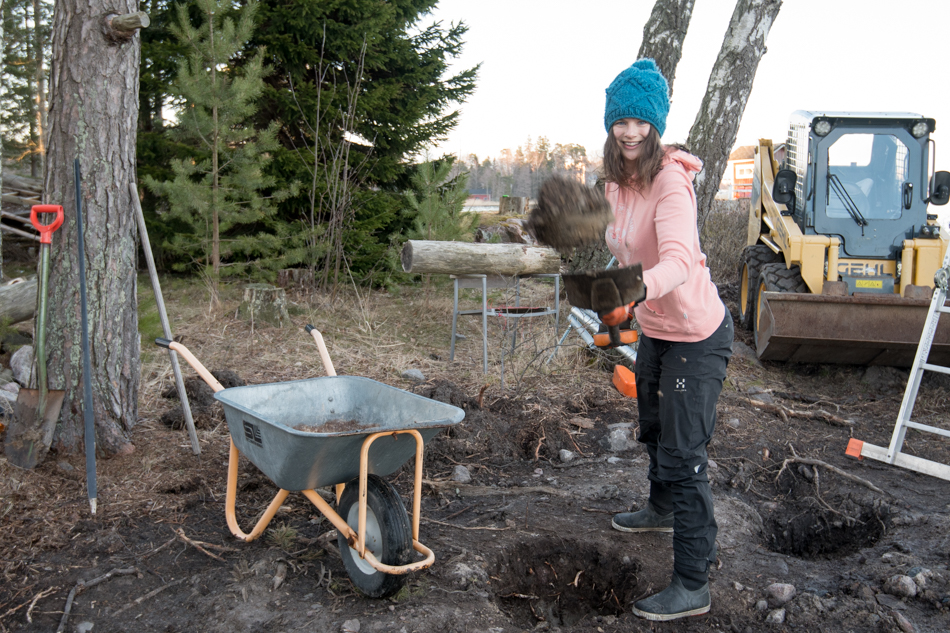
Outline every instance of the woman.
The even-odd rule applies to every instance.
[[[668,85],[652,59],[640,59],[618,76],[606,91],[604,166],[607,196],[616,218],[607,230],[606,242],[621,266],[642,263],[646,297],[642,302],[620,307],[602,318],[608,326],[627,320],[631,308],[642,330],[636,366],[640,439],[649,452],[650,497],[643,510],[615,515],[611,526],[625,532],[673,532],[674,567],[671,584],[664,591],[635,603],[633,613],[651,620],[669,620],[710,611],[708,568],[716,559],[716,525],[707,471],[707,449],[716,419],[716,404],[723,385],[734,336],[732,319],[719,297],[700,248],[693,175],[702,169],[702,161],[680,149],[663,146],[660,140],[669,110]]]

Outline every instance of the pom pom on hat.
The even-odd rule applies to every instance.
[[[660,135],[664,133],[670,105],[668,83],[657,67],[653,59],[645,58],[638,60],[617,76],[606,90],[606,101],[604,122],[605,129],[609,132],[613,123],[622,118],[635,118],[648,122],[655,127]]]

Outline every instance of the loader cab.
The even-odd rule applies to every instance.
[[[804,234],[837,235],[841,239],[840,257],[894,259],[899,257],[904,240],[915,238],[927,222],[929,134],[934,130],[934,121],[911,113],[817,113],[798,111],[792,115],[786,165],[797,174],[795,202],[792,214]]]

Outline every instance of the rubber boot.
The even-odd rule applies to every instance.
[[[690,591],[685,588],[677,575],[673,574],[671,583],[666,589],[659,593],[634,603],[633,612],[637,616],[654,621],[667,621],[689,616],[705,614],[710,610],[711,601],[708,582],[697,590]]]
[[[626,532],[673,532],[673,526],[674,516],[673,511],[665,515],[658,514],[654,509],[652,504],[648,502],[645,508],[636,512],[619,513],[612,518],[612,528]]]

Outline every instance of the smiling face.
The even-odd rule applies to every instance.
[[[623,118],[613,123],[612,128],[613,136],[617,143],[625,162],[634,161],[641,155],[641,147],[650,132],[651,124],[636,118]]]

